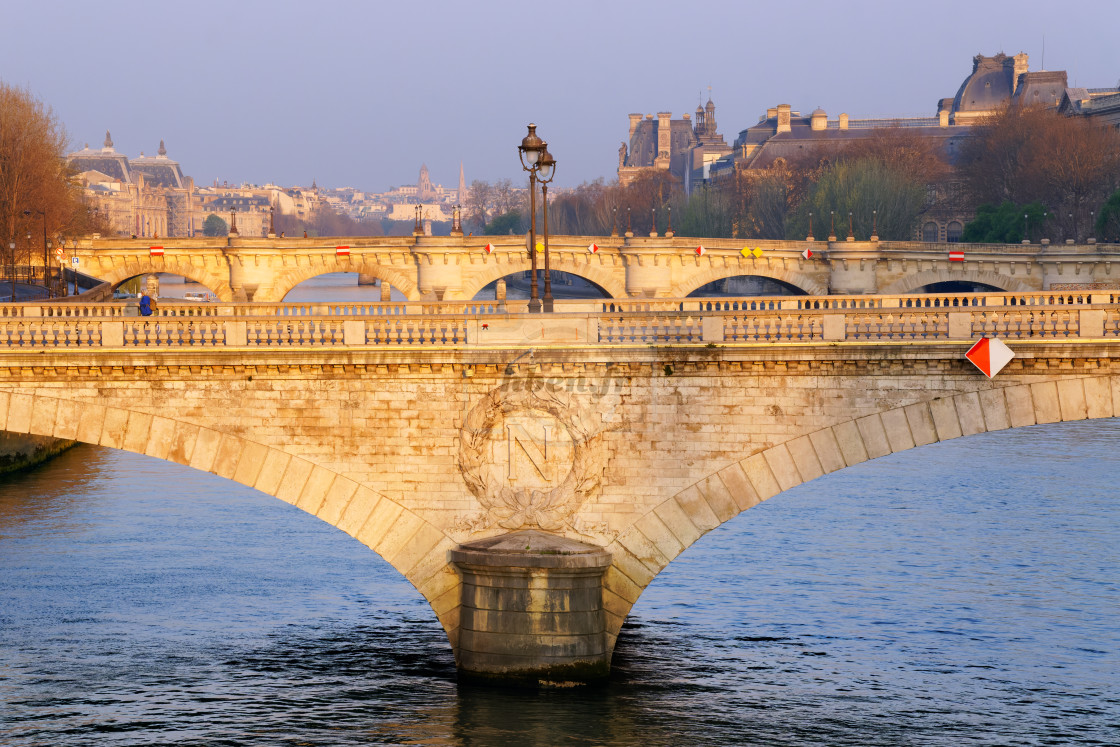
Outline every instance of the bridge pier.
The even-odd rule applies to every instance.
[[[524,530],[461,545],[451,552],[451,560],[462,580],[459,638],[455,657],[462,678],[502,683],[560,684],[585,683],[608,676],[611,656],[602,601],[603,577],[613,558],[602,548],[534,530]]]

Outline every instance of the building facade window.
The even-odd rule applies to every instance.
[[[924,224],[922,230],[922,242],[937,242],[939,237],[939,230],[938,225],[934,222],[931,221]]]
[[[951,221],[947,227],[947,242],[960,242],[963,235],[963,224],[958,221]]]

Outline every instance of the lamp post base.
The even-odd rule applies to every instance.
[[[528,303],[528,313],[540,313],[542,310],[542,301],[539,299],[530,299]]]

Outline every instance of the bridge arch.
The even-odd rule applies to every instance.
[[[325,274],[336,273],[356,273],[373,276],[397,289],[411,301],[419,300],[419,293],[415,280],[411,274],[405,271],[378,263],[363,261],[357,257],[350,257],[348,261],[342,262],[318,264],[288,268],[286,272],[278,273],[272,286],[268,288],[260,288],[254,296],[254,301],[263,302],[280,302],[298,285],[306,280]]]
[[[617,274],[606,267],[598,267],[589,262],[585,263],[564,261],[551,263],[551,269],[568,273],[584,279],[600,287],[613,299],[623,299],[628,297],[624,281]],[[521,261],[487,263],[485,267],[468,273],[465,267],[460,295],[464,301],[473,299],[478,292],[495,280],[519,273],[531,271],[531,264],[527,258]],[[543,269],[543,259],[538,264],[538,269]]]
[[[606,548],[614,558],[604,580],[603,598],[611,642],[615,640],[627,615],[642,593],[661,570],[704,535],[743,512],[780,493],[817,478],[878,457],[958,437],[1039,424],[1120,416],[1120,407],[1113,405],[1113,391],[1120,393],[1120,375],[1053,380],[968,392],[875,412],[791,438],[725,466],[660,503],[628,527]]]
[[[282,450],[236,434],[144,412],[41,395],[0,391],[0,428],[9,432],[35,435],[99,445],[153,457],[214,474],[248,486],[296,506],[362,542],[402,574],[428,601],[446,632],[454,650],[457,646],[458,629],[459,579],[446,561],[448,551],[456,545],[445,533],[409,509],[342,474]]]
[[[966,269],[931,269],[905,276],[883,288],[879,289],[879,293],[885,295],[899,295],[912,292],[916,289],[942,282],[969,282],[987,285],[1008,292],[1036,292],[1038,288],[1033,287],[1021,280],[992,272],[979,272]]]
[[[146,275],[160,273],[180,275],[189,280],[201,284],[214,293],[220,301],[229,302],[233,301],[233,292],[229,282],[228,272],[224,270],[219,273],[206,266],[198,266],[191,263],[189,257],[171,257],[151,258],[132,260],[103,272],[89,271],[95,276],[110,284],[113,289],[130,279]]]
[[[828,295],[827,282],[823,283],[803,273],[774,268],[767,268],[763,271],[747,271],[740,265],[730,267],[714,267],[692,274],[674,286],[674,297],[683,298],[709,283],[740,276],[752,276],[776,280],[796,288],[808,295]]]

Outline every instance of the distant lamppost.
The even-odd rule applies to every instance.
[[[537,177],[540,166],[539,162],[541,154],[545,149],[543,141],[536,135],[536,124],[530,123],[528,127],[528,133],[523,139],[518,149],[519,155],[523,169],[529,173],[530,192],[530,226],[529,249],[531,268],[530,298],[528,307],[528,311],[532,313],[541,313],[542,305],[539,296],[537,276],[535,208],[535,194]]]
[[[628,205],[627,210],[627,230],[625,234],[627,238],[633,237],[632,227],[631,222],[631,209]]]
[[[1028,215],[1024,213],[1024,237],[1022,243],[1026,244],[1030,243],[1029,235],[1028,220]]]
[[[675,234],[672,227],[671,214],[671,205],[667,205],[667,209],[668,223],[667,228],[665,234],[666,237],[670,238],[674,237]]]
[[[836,241],[835,231],[834,229],[835,215],[835,211],[830,209],[830,231],[828,239],[831,243]]]
[[[808,221],[809,223],[808,234],[805,241],[813,241],[815,240],[813,235],[812,224],[813,213],[810,211],[808,214]]]
[[[16,287],[15,268],[16,246],[16,242],[13,236],[9,243],[10,257],[10,263],[9,271],[11,282],[11,300],[14,304],[16,300]]]
[[[879,239],[877,232],[877,210],[873,210],[873,231],[870,240],[876,243]]]
[[[546,142],[542,142],[542,151],[538,161],[538,180],[542,186],[544,249],[544,286],[543,311],[551,313],[554,309],[554,301],[551,290],[550,256],[549,247],[548,214],[548,205],[547,194],[548,184],[555,177],[555,166],[556,162],[548,150]]]
[[[617,206],[612,206],[612,228],[611,237],[617,237],[618,235],[617,214],[618,210]]]
[[[417,204],[414,208],[415,218],[413,236],[420,236],[424,234],[422,212],[423,214],[423,208],[422,204]]]
[[[234,236],[240,235],[239,234],[236,224],[236,215],[237,209],[235,205],[232,205],[230,211],[230,224],[229,235]]]
[[[46,290],[48,299],[52,296],[50,285],[48,280],[50,267],[47,234],[47,220],[45,211],[25,209],[23,212],[24,216],[29,219],[33,212],[41,217],[43,221],[43,256],[44,260],[43,267],[43,285]],[[29,259],[28,263],[30,268],[30,240],[31,236],[29,228],[28,235]]]
[[[854,241],[853,222],[853,215],[852,211],[849,211],[849,233],[847,239],[849,241]]]
[[[274,218],[274,206],[270,205],[269,212],[270,217],[269,222],[268,237],[275,237]]]

